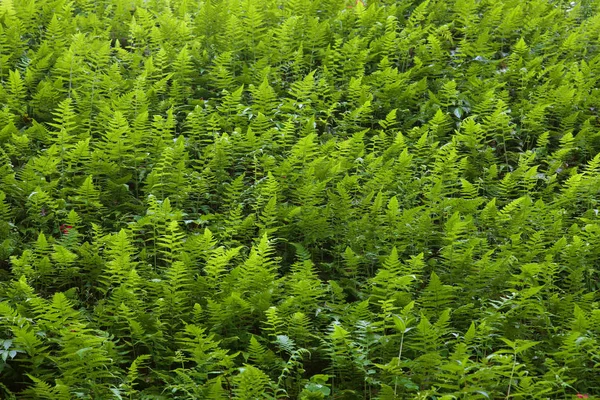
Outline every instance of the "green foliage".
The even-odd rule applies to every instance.
[[[1,0],[0,11],[0,398],[47,399],[357,399],[526,399],[591,397],[600,395],[600,309],[598,305],[600,240],[599,8],[597,2],[529,0],[476,1],[198,0]]]

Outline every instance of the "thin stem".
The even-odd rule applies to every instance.
[[[401,337],[401,342],[399,347],[398,360],[397,365],[399,368],[400,364],[400,361],[402,353],[404,336],[404,332],[402,332]],[[397,378],[395,383],[394,390],[394,396],[398,395],[397,394],[397,387],[398,385]]]
[[[513,364],[510,377],[509,384],[508,388],[507,393],[506,399],[509,399],[510,394],[512,385],[512,382],[516,366],[516,349],[515,352],[513,356]]]

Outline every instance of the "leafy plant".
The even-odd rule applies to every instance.
[[[381,399],[592,398],[599,395],[600,313],[598,305],[600,240],[599,203],[600,144],[598,103],[600,9],[597,2],[526,0],[479,1],[203,0],[35,0],[2,0],[0,6],[0,397],[11,399],[129,398],[160,399]]]

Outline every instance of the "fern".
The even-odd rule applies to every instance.
[[[565,398],[598,392],[598,270],[598,183],[600,140],[598,133],[598,10],[592,2],[503,1],[290,1],[90,0],[62,1],[0,0],[0,369],[3,377],[0,398],[302,398]]]
[[[261,398],[271,398],[268,394],[269,389],[273,384],[265,373],[259,369],[250,365],[246,365],[240,369],[240,373],[237,377],[236,375],[234,392],[237,398],[247,400]]]

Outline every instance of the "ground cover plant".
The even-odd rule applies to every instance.
[[[364,0],[0,0],[0,398],[11,399],[554,399],[592,398],[600,393],[600,309],[598,301],[600,253],[600,50],[600,2],[593,0]]]

